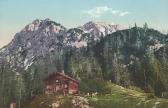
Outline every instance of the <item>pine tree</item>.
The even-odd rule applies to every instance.
[[[137,25],[135,21],[135,26],[133,27],[137,28]]]
[[[148,26],[146,22],[143,27],[145,31],[145,33],[148,28]]]

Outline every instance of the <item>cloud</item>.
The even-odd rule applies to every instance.
[[[110,7],[109,9],[107,6],[104,6],[100,7],[96,7],[92,9],[84,11],[84,13],[90,15],[92,17],[98,18],[99,17],[104,13],[105,13],[109,11],[110,11]]]
[[[124,16],[130,14],[130,12],[129,12],[125,11],[127,12],[122,12],[118,15],[120,16]]]
[[[89,10],[86,10],[82,12],[86,14],[87,14],[91,17],[94,18],[98,18],[102,16],[103,14],[108,13],[109,13],[116,16],[124,16],[129,14],[131,13],[127,11],[115,10],[114,9],[107,7],[109,6],[99,6],[101,7],[96,7]]]

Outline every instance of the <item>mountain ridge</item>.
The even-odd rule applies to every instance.
[[[145,92],[154,94],[160,97],[167,97],[168,87],[168,72],[167,74],[168,66],[168,35],[163,34],[156,30],[147,27],[147,23],[143,28],[135,26],[135,27],[127,29],[119,30],[105,36],[99,31],[96,36],[91,33],[87,33],[83,30],[79,28],[75,28],[67,29],[61,25],[48,20],[46,20],[41,22],[37,20],[33,23],[33,27],[31,23],[20,32],[16,34],[12,42],[2,49],[0,51],[0,106],[7,108],[11,100],[16,100],[17,104],[21,101],[23,105],[27,100],[31,100],[33,96],[39,95],[43,92],[44,79],[54,72],[64,70],[66,74],[75,78],[80,82],[79,91],[86,92],[99,92],[102,88],[96,83],[90,86],[96,79],[96,82],[103,81],[113,83],[128,88],[132,86],[139,87],[145,91]],[[5,96],[6,102],[2,101]],[[93,27],[91,25],[88,30]],[[89,90],[87,87],[93,88]]]
[[[63,26],[60,24],[48,19],[41,20],[37,19],[31,23],[27,25],[18,33],[14,36],[14,38],[9,44],[2,48],[1,53],[5,52],[6,50],[6,56],[10,55],[11,51],[15,53],[16,52],[20,54],[19,55],[17,54],[14,55],[18,55],[17,59],[21,58],[24,60],[20,60],[18,63],[21,67],[25,67],[26,70],[32,63],[34,57],[39,56],[45,56],[46,54],[50,54],[47,52],[51,52],[58,49],[66,47],[66,46],[79,48],[87,46],[88,42],[96,41],[100,39],[101,37],[101,35],[95,36],[97,35],[88,32],[87,34],[83,29],[79,28],[75,28],[67,29]],[[33,55],[30,57],[22,57],[22,55],[20,53],[24,53],[24,51],[28,53],[25,55],[24,56],[29,55],[27,56]],[[97,28],[92,28],[92,30],[96,29],[96,32],[99,34],[100,29],[99,31]],[[83,25],[89,27],[88,23],[87,23]],[[97,24],[92,22],[92,26]],[[15,60],[12,60],[14,66],[14,64]],[[112,29],[114,28],[109,28],[109,30]],[[103,38],[105,35],[106,34],[103,34]],[[81,29],[81,31],[78,30]],[[108,28],[107,26],[106,29]]]

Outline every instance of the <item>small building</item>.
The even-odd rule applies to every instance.
[[[45,79],[45,87],[44,91],[45,89],[45,94],[65,94],[63,95],[68,94],[76,94],[78,91],[78,82],[74,79],[64,74],[64,72],[60,73],[61,72],[57,72],[55,73],[54,73],[49,76]]]

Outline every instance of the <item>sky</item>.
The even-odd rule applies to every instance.
[[[0,48],[5,45],[9,43],[17,32],[18,32],[31,22],[36,19],[44,19],[48,18],[56,22],[60,23],[67,28],[76,27],[85,23],[89,21],[104,22],[124,25],[129,26],[133,26],[136,21],[138,26],[142,26],[146,21],[148,24],[148,26],[164,32],[168,32],[168,0],[0,0]]]

